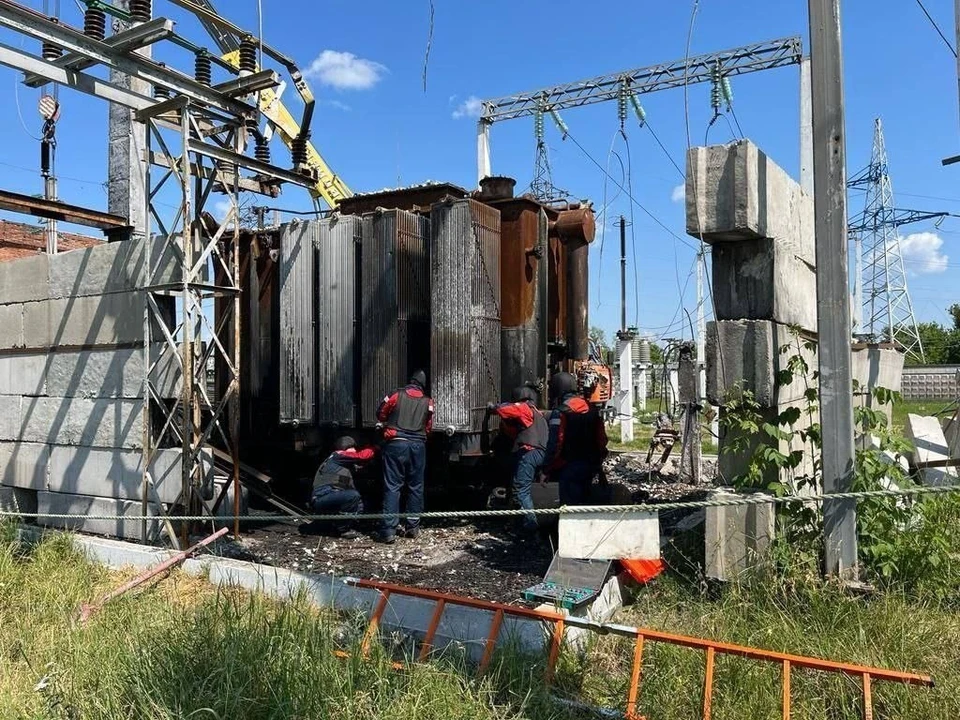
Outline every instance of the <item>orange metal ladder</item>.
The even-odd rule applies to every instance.
[[[934,681],[929,676],[784,653],[630,626],[602,623],[563,615],[556,612],[524,608],[432,591],[374,581],[350,578],[348,584],[378,591],[379,597],[368,624],[361,646],[364,653],[368,652],[391,596],[397,595],[430,600],[436,603],[418,654],[418,661],[424,661],[429,656],[440,621],[446,606],[454,605],[492,612],[493,617],[478,670],[478,676],[488,669],[504,618],[506,615],[529,620],[553,623],[545,670],[544,681],[548,685],[552,682],[566,626],[580,627],[604,635],[608,634],[634,638],[635,642],[625,710],[626,717],[632,720],[641,720],[637,712],[644,648],[649,643],[663,643],[705,651],[705,666],[702,719],[710,720],[712,715],[715,658],[718,654],[734,656],[776,664],[781,668],[782,690],[782,719],[791,719],[791,674],[795,667],[848,675],[861,679],[862,685],[864,720],[873,720],[872,684],[876,680],[932,687]]]

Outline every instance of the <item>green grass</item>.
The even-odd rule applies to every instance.
[[[893,404],[892,419],[892,429],[896,434],[903,435],[906,419],[908,414],[915,414],[924,416],[940,414],[950,407],[951,403],[943,400],[902,400]]]
[[[634,440],[627,443],[621,442],[621,433],[619,421],[607,427],[607,432],[609,444],[609,449],[622,452],[629,451],[646,453],[654,431],[653,420],[653,413],[647,412],[642,414],[634,423]],[[702,444],[702,452],[706,454],[716,454],[717,450],[716,441],[707,428],[703,428],[701,432]],[[675,446],[673,452],[679,457],[679,446]]]

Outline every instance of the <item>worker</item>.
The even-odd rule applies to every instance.
[[[423,370],[417,370],[411,377],[407,385],[385,396],[377,411],[377,418],[384,428],[384,442],[382,449],[384,476],[384,490],[383,511],[385,515],[379,540],[388,544],[395,542],[397,534],[414,540],[419,534],[419,515],[423,510],[424,479],[426,460],[426,439],[432,428],[434,409],[433,401],[426,393],[427,378]],[[407,491],[406,511],[411,514],[402,526],[399,522],[400,494],[406,484]]]
[[[548,422],[549,432],[544,464],[550,475],[558,480],[561,505],[578,505],[587,504],[593,478],[601,472],[603,459],[607,456],[607,439],[604,424],[599,412],[578,393],[576,378],[570,373],[562,372],[554,375],[550,382],[550,397],[554,408]]]
[[[335,441],[333,451],[320,466],[315,475],[310,503],[310,508],[315,514],[330,515],[355,515],[363,512],[363,505],[361,496],[354,486],[354,475],[357,470],[375,457],[376,449],[372,447],[357,448],[355,439],[349,436],[342,436]],[[355,520],[346,519],[328,523],[341,538],[353,539],[361,535],[355,528]]]
[[[529,386],[520,386],[512,391],[511,402],[488,405],[488,412],[495,414],[501,419],[500,431],[512,441],[512,465],[513,469],[512,488],[516,500],[521,509],[533,510],[532,486],[544,461],[548,432],[548,426],[542,414],[536,405],[537,392]],[[529,532],[535,532],[538,527],[536,514],[530,513],[523,516],[521,528]]]

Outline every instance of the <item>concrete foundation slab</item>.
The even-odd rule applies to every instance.
[[[27,513],[36,513],[38,508],[37,491],[21,488],[0,486],[0,511],[4,512]],[[29,517],[20,519],[31,524],[36,520],[32,517]]]
[[[0,440],[15,440],[44,444],[98,447],[141,448],[143,441],[142,401],[136,400],[112,399],[91,400],[76,398],[25,398],[20,403],[19,421],[17,425],[18,432],[10,433],[8,427],[0,427]]]
[[[40,349],[58,346],[78,347],[82,346],[131,344],[143,342],[143,295],[139,291],[87,297],[53,299],[23,305],[22,334],[22,346],[29,349]]]
[[[936,417],[908,414],[905,429],[906,438],[913,443],[915,449],[912,455],[912,462],[915,466],[919,464],[940,461],[949,459],[949,449],[942,429]],[[922,483],[929,486],[940,486],[953,484],[957,482],[957,469],[950,467],[942,468],[921,468],[919,472]]]
[[[47,489],[47,480],[49,469],[49,448],[44,445],[36,445],[27,443],[9,442],[0,442],[0,484],[24,489],[41,490]]]
[[[141,535],[141,521],[136,519],[99,520],[89,516],[128,516],[135,518],[142,515],[141,502],[125,501],[72,494],[68,494],[40,491],[38,495],[38,512],[44,514],[66,514],[79,516],[71,518],[60,518],[42,517],[38,518],[38,524],[43,526],[122,538],[139,539]],[[159,535],[160,522],[151,519],[148,523],[148,532],[153,538]],[[152,509],[148,514],[153,515]]]
[[[660,555],[660,530],[658,513],[627,513],[616,515],[599,513],[589,513],[561,515],[559,521],[558,555],[563,558],[613,560],[618,559],[658,559]]]
[[[705,529],[705,560],[707,577],[727,581],[735,578],[755,565],[768,551],[775,534],[775,505],[768,503],[751,505],[707,507]],[[742,496],[732,490],[722,489],[710,492],[708,499],[722,499]]]

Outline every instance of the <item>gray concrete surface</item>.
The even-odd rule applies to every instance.
[[[949,459],[950,455],[946,438],[937,417],[908,414],[905,429],[906,438],[915,446],[910,462],[915,466],[920,463],[936,462]],[[919,474],[922,484],[930,486],[943,486],[957,483],[957,469],[952,467],[941,468],[920,468]]]
[[[0,442],[0,485],[9,486],[23,489],[46,490],[50,459],[48,446],[36,444],[13,442]]]
[[[904,353],[895,347],[872,344],[854,344],[852,348],[852,377],[860,387],[854,394],[855,407],[867,407],[881,412],[885,415],[888,425],[892,422],[892,403],[882,405],[876,401],[873,392],[878,387],[900,393],[904,364]]]
[[[49,256],[45,253],[0,263],[0,305],[11,303],[21,303],[49,298],[47,280]]]
[[[29,349],[41,349],[56,346],[86,346],[143,343],[143,295],[139,291],[87,297],[51,299],[22,305],[22,347]]]
[[[705,523],[705,561],[707,577],[724,581],[734,579],[752,567],[766,555],[775,536],[776,513],[774,504],[707,507]],[[741,495],[729,488],[710,491],[708,499],[722,499]]]
[[[135,518],[142,515],[142,504],[138,501],[124,501],[81,495],[38,491],[38,512],[50,514],[67,514],[81,516],[73,518],[56,518],[42,517],[38,518],[38,524],[43,526],[129,539],[141,539],[141,521],[137,519],[97,520],[87,516],[102,515],[129,516]],[[149,520],[148,531],[153,538],[159,535],[160,522],[156,520]],[[148,511],[148,515],[153,515],[153,511]]]
[[[17,414],[11,417],[0,414],[0,441],[17,441],[76,446],[142,448],[142,402],[138,400],[27,397],[21,398],[2,397],[0,401],[0,409],[12,413],[18,407]]]
[[[4,512],[31,513],[36,513],[38,506],[37,491],[20,488],[8,487],[0,487],[0,511]],[[21,518],[22,522],[34,523],[34,518]]]
[[[23,312],[22,305],[9,305],[5,306],[0,306],[0,350],[4,350],[21,347],[23,346],[23,329],[22,320]],[[8,263],[0,263],[0,267],[7,264]]]

